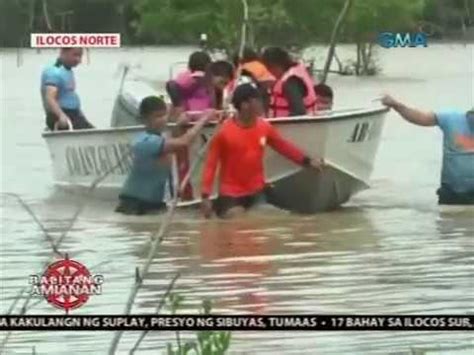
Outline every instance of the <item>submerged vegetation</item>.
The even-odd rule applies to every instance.
[[[184,355],[188,354],[205,355],[224,355],[227,351],[229,349],[231,337],[231,332],[225,331],[197,331],[196,340],[183,342],[181,341],[180,332],[176,331],[176,344],[168,343],[167,346],[167,355]],[[168,299],[168,307],[173,315],[178,313],[179,310],[184,299],[184,297],[176,293],[171,293]],[[200,314],[205,315],[211,314],[212,304],[210,300],[203,300],[201,307]]]

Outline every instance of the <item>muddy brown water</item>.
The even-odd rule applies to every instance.
[[[357,195],[342,210],[310,216],[292,215],[266,206],[243,218],[231,221],[202,221],[195,211],[179,211],[171,232],[161,247],[133,309],[133,313],[152,313],[174,273],[182,273],[175,290],[185,297],[183,312],[194,312],[203,298],[213,298],[215,313],[319,314],[330,313],[369,314],[431,314],[465,314],[474,312],[474,209],[467,207],[440,208],[436,203],[435,191],[439,183],[442,136],[436,128],[417,128],[389,112],[369,189]],[[27,202],[54,236],[59,235],[83,198],[56,189],[52,181],[49,154],[40,134],[44,126],[38,84],[41,67],[54,60],[55,51],[23,50],[18,68],[17,52],[4,50],[0,52],[1,64],[0,108],[2,140],[1,191],[17,193]],[[364,78],[330,76],[329,83],[334,87],[337,107],[362,107],[385,90],[418,107],[436,110],[448,107],[467,109],[474,103],[474,45],[452,44],[433,45],[426,48],[378,50],[383,71],[378,77]],[[92,298],[73,314],[121,313],[134,278],[134,268],[144,262],[151,234],[159,227],[160,217],[124,218],[113,213],[114,202],[92,197],[74,227],[65,239],[62,249],[97,273],[104,274],[103,294]],[[340,354],[382,354],[411,352],[471,354],[474,348],[472,333],[458,332],[234,332],[231,344],[231,353]],[[89,61],[77,69],[77,84],[85,113],[98,127],[107,127],[114,97],[119,85],[118,65],[124,61],[138,63],[157,80],[167,80],[170,63],[184,60],[192,48],[161,47],[140,49],[92,50]],[[0,241],[0,313],[6,312],[18,291],[28,284],[28,275],[39,272],[52,255],[49,243],[27,213],[13,198],[2,196],[2,225]],[[31,353],[34,345],[38,354],[105,354],[112,338],[112,332],[57,332],[51,333],[15,332],[8,343],[7,354]],[[175,334],[158,332],[147,335],[139,353],[150,354],[164,349]],[[139,333],[125,333],[120,346],[120,353],[128,351]],[[44,302],[40,302],[29,313],[62,314]],[[349,48],[343,47],[339,56],[348,55]],[[320,49],[315,49],[318,59],[323,57]]]

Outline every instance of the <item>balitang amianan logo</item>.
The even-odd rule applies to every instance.
[[[88,269],[82,264],[77,261],[69,259],[67,255],[65,259],[57,261],[48,266],[43,275],[30,275],[31,292],[33,296],[42,296],[53,306],[59,309],[64,309],[67,315],[71,310],[79,308],[87,302],[91,295],[98,295],[102,293],[102,284],[105,278],[101,275],[91,275]]]

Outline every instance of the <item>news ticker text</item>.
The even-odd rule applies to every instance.
[[[463,316],[455,315],[365,315],[361,316],[347,315],[127,315],[65,315],[61,316],[41,315],[19,316],[9,315],[0,317],[0,331],[62,331],[66,330],[79,331],[104,330],[118,331],[149,330],[172,331],[209,330],[250,331],[268,330],[272,331],[393,331],[469,331],[474,329],[474,316],[470,315]]]

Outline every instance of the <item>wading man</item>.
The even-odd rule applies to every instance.
[[[263,108],[261,94],[256,85],[247,83],[238,86],[232,95],[232,104],[237,110],[236,115],[225,120],[217,133],[213,136],[203,170],[201,191],[202,195],[202,211],[205,217],[210,217],[214,209],[218,217],[224,218],[236,216],[249,209],[262,200],[266,195],[271,193],[266,186],[264,168],[264,153],[267,145],[294,163],[307,167],[321,168],[323,162],[318,158],[312,159],[304,154],[301,150],[281,136],[278,130],[262,118]],[[217,170],[219,170],[218,191],[219,195],[213,207],[209,198],[212,192],[214,180]]]
[[[115,212],[132,215],[140,215],[157,212],[167,207],[164,200],[166,183],[170,177],[170,159],[172,154],[176,153],[189,146],[207,122],[216,117],[214,110],[206,111],[196,123],[182,135],[178,137],[165,138],[162,134],[167,125],[169,114],[166,104],[161,98],[150,96],[143,99],[139,108],[141,118],[145,126],[145,131],[137,135],[132,143],[133,159],[132,167],[119,196],[119,204]],[[184,118],[177,122],[180,124],[185,123],[188,119]]]
[[[439,199],[439,204],[460,205],[474,205],[474,109],[467,112],[456,110],[448,110],[437,112],[427,112],[408,107],[390,96],[387,95],[383,97],[382,102],[385,106],[392,108],[406,120],[417,125],[429,127],[438,126],[443,133],[443,158],[441,178],[441,185],[437,192]]]
[[[54,64],[45,68],[42,73],[41,78],[41,95],[46,115],[46,125],[51,130],[81,129],[94,128],[85,117],[81,110],[80,100],[76,91],[74,74],[72,69],[81,63],[83,52],[83,48],[61,48],[59,57]]]

